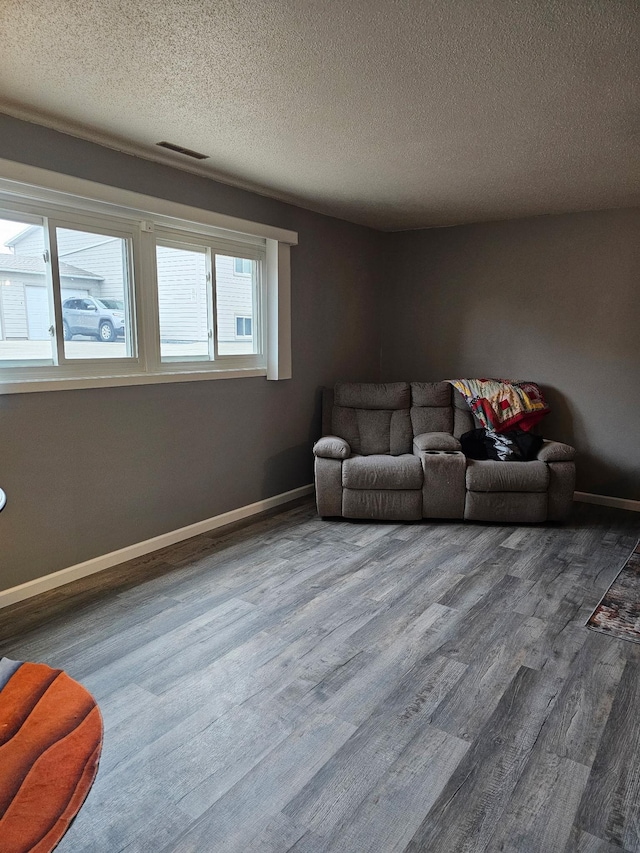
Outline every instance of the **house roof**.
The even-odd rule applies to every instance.
[[[8,247],[14,247],[16,244],[21,242],[35,230],[42,227],[37,225],[28,225],[22,230],[16,234],[11,238],[5,241],[4,245]]]
[[[638,112],[640,5],[637,0],[495,0],[475,3],[464,0],[354,0],[347,2],[187,2],[152,4],[146,1],[55,4],[55,14],[42,15],[43,3],[13,1],[2,4],[3,35],[0,56],[0,110],[108,145],[351,220],[391,230],[560,212],[630,206],[640,203]],[[156,147],[165,140],[210,156],[201,162]],[[90,174],[90,153],[84,152],[83,175]],[[103,181],[109,168],[104,160],[96,173]]]
[[[20,272],[34,274],[45,274],[45,264],[44,259],[30,256],[18,256],[6,253],[0,253],[0,272]],[[59,262],[61,276],[72,278],[81,278],[102,281],[104,277],[63,262]]]

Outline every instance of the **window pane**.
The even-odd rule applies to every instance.
[[[209,306],[207,292],[206,252],[202,250],[177,248],[159,245],[156,251],[161,347],[161,360],[179,357],[184,359],[205,360],[210,359],[209,318]]]
[[[241,338],[250,338],[252,334],[252,318],[248,317],[236,317],[236,337]]]
[[[251,354],[256,352],[255,327],[254,317],[256,309],[254,304],[255,284],[257,272],[257,263],[252,260],[216,254],[215,258],[216,280],[216,296],[218,351],[220,355]],[[241,276],[237,274],[240,268],[245,274]]]
[[[52,324],[50,302],[44,258],[45,239],[43,225],[33,225],[15,220],[0,218],[0,362],[19,361],[52,360],[53,352]]]
[[[129,256],[127,240],[109,235],[63,228],[56,228],[58,249],[65,357],[71,359],[123,358],[133,355],[129,304]]]

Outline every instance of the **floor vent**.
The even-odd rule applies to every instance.
[[[166,141],[155,143],[159,146],[193,158],[199,160],[209,159],[209,156],[189,149]]]

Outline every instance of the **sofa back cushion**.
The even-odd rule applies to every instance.
[[[473,414],[466,400],[457,390],[452,388],[454,423],[453,435],[458,439],[465,433],[478,427],[481,426]]]
[[[395,456],[411,452],[413,435],[410,414],[410,388],[407,382],[377,384],[371,383],[340,383],[335,386],[332,416],[332,433],[348,440],[353,453],[365,455],[388,454]]]
[[[452,386],[446,382],[412,382],[411,387],[411,421],[414,436],[430,432],[453,433],[454,419],[452,405]]]

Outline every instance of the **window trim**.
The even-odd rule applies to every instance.
[[[238,260],[244,261],[247,258],[234,258],[234,275],[243,276],[250,276],[252,273],[252,271],[245,272],[244,269],[240,270],[237,269],[238,264],[237,263]]]
[[[46,207],[51,219],[76,219],[78,227],[90,230],[92,221],[102,228],[116,229],[120,220],[125,231],[135,222],[136,230],[132,266],[134,285],[132,308],[138,319],[138,356],[135,364],[131,358],[94,361],[75,360],[72,365],[59,365],[52,376],[52,365],[25,367],[8,378],[0,372],[0,394],[77,388],[261,376],[275,380],[291,378],[290,299],[290,247],[298,243],[298,234],[294,232],[81,179],[0,158],[0,192],[16,213],[31,215],[29,209]],[[161,232],[172,231],[186,242],[198,234],[211,245],[220,243],[221,252],[228,254],[230,245],[236,244],[245,256],[262,255],[265,280],[263,291],[264,366],[257,366],[256,356],[219,356],[216,362],[161,362],[159,334],[153,332],[158,326],[156,287],[142,280],[141,267],[155,270],[155,240],[144,238],[156,228]]]
[[[214,309],[213,301],[215,297],[211,283],[210,248],[198,239],[187,240],[185,236],[181,241],[175,232],[156,230],[156,236],[155,245],[157,262],[157,248],[164,248],[194,252],[204,256],[206,270],[207,330],[215,330]],[[162,339],[160,343],[160,366],[182,364],[194,364],[209,365],[214,357],[214,349],[211,338],[207,335],[207,355],[194,358],[186,356],[162,356]],[[156,297],[159,301],[160,282],[156,273]],[[160,313],[158,309],[158,320],[160,323]]]
[[[245,314],[234,314],[235,324],[235,339],[241,341],[249,339],[253,337],[253,317]],[[252,330],[249,334],[238,334],[238,320],[243,320],[243,327],[247,328],[246,327],[246,321],[249,320]]]

